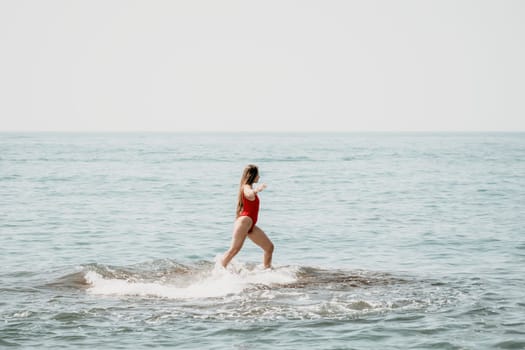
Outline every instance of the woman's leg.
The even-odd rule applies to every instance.
[[[244,216],[238,218],[235,222],[233,231],[232,238],[231,246],[228,251],[224,254],[221,262],[223,267],[226,267],[233,258],[241,249],[245,240],[249,230],[252,224],[252,219],[248,217]]]
[[[271,267],[272,257],[274,249],[274,246],[272,242],[264,232],[264,231],[260,229],[256,224],[251,232],[248,236],[253,242],[264,250],[263,261],[265,269]]]

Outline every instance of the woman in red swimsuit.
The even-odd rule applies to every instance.
[[[257,194],[266,188],[266,184],[262,184],[254,189],[253,184],[258,182],[259,178],[258,168],[254,165],[248,165],[244,170],[241,178],[238,199],[236,215],[237,217],[234,226],[231,247],[224,255],[222,259],[222,264],[225,268],[233,258],[241,249],[247,236],[256,244],[264,250],[263,263],[265,268],[270,268],[271,264],[274,245],[265,233],[256,224],[258,216],[259,206],[259,199]]]

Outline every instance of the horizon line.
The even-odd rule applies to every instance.
[[[245,130],[228,131],[222,130],[135,130],[0,130],[0,133],[78,133],[89,133],[135,134],[140,133],[163,134],[240,134],[244,133],[249,134],[334,134],[357,133],[524,133],[525,129],[521,130],[331,130],[319,131],[297,130],[276,130],[272,131],[268,130],[259,131]]]

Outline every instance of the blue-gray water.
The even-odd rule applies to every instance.
[[[525,133],[319,134],[30,134],[2,133],[0,141],[0,347],[49,348],[108,348],[131,349],[153,347],[196,349],[516,349],[525,347]],[[275,243],[274,271],[260,270],[261,251],[249,240],[228,271],[220,270],[214,261],[230,244],[237,188],[242,169],[246,163],[256,163],[268,188],[262,193],[259,225]]]

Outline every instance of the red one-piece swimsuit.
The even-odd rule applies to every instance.
[[[256,193],[255,195],[255,199],[253,200],[249,200],[245,197],[243,192],[242,197],[243,205],[243,209],[239,215],[240,216],[247,216],[251,218],[252,220],[252,225],[247,233],[251,233],[256,223],[258,218],[259,206],[260,202],[258,197]]]

